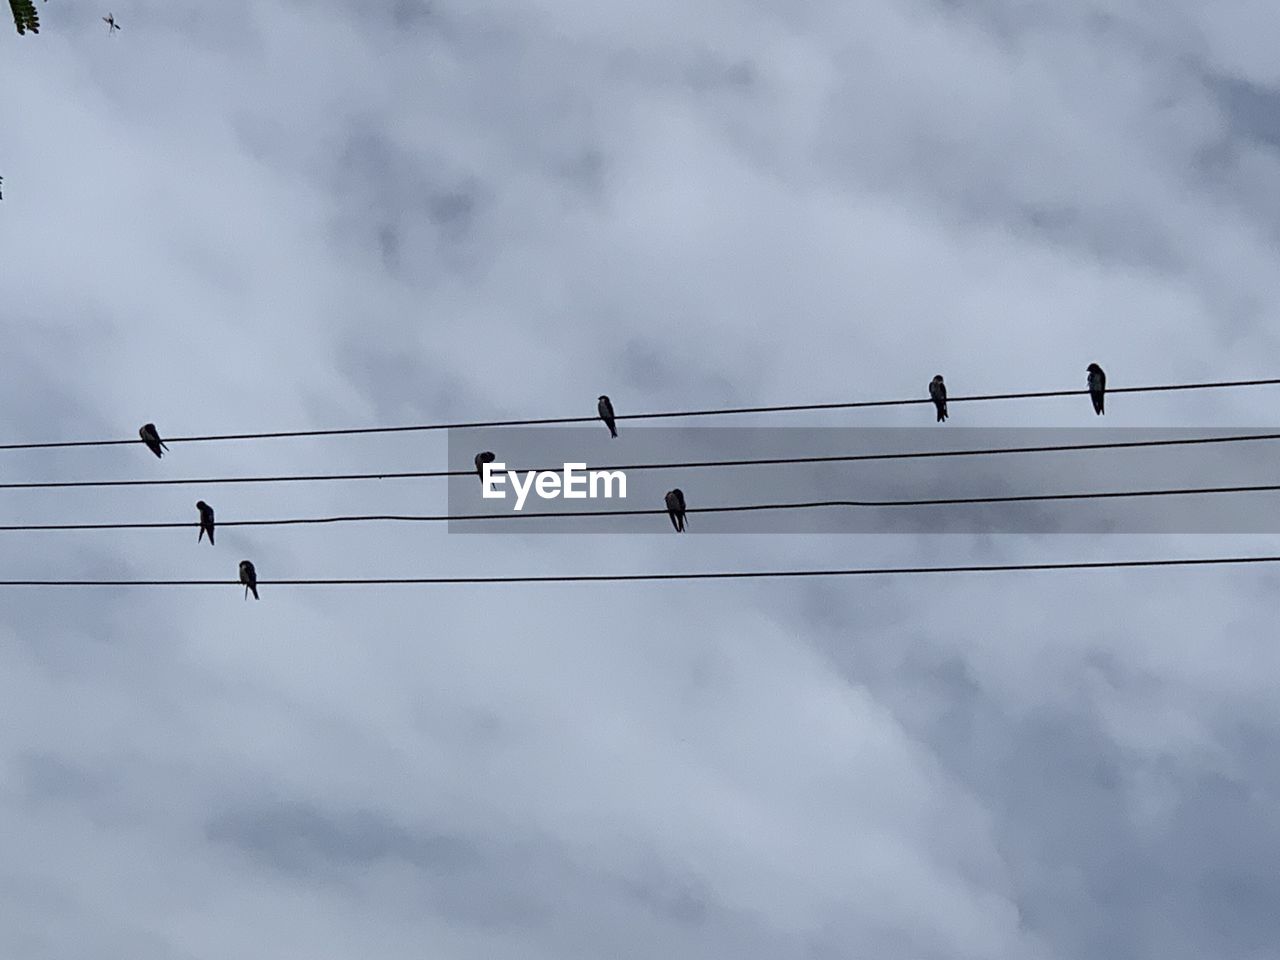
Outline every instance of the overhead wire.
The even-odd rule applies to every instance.
[[[1025,446],[782,457],[660,462],[585,467],[597,471],[638,471],[882,461],[1065,452],[1096,450],[1153,448],[1280,440],[1280,432],[1205,437],[1026,445]],[[154,478],[103,480],[37,481],[0,481],[0,490],[212,485],[419,479],[476,476],[474,469],[445,470],[281,475],[259,475],[194,478]],[[538,468],[542,471],[563,470],[563,463],[560,468]]]
[[[390,426],[311,429],[171,436],[163,437],[165,444],[355,435],[471,429],[563,425],[598,422],[598,416],[578,416],[425,423]],[[933,400],[927,396],[896,399],[802,403],[615,414],[616,421],[630,421],[867,408],[930,404]],[[1109,387],[1108,395],[1255,387],[1280,385],[1280,378]],[[135,444],[141,442],[136,436],[125,439],[103,439],[71,441],[27,441],[0,443],[0,450],[22,450],[93,447]],[[1088,395],[1087,389],[1014,392],[949,396],[947,403],[1047,398]]]
[[[618,574],[480,576],[466,577],[406,577],[258,579],[257,586],[362,586],[387,585],[554,584],[576,583],[819,578],[945,574],[1155,568],[1271,564],[1280,562],[1280,555],[1198,558],[1165,558],[1142,560],[982,564],[793,570]],[[167,587],[190,586],[243,586],[238,580],[158,579],[117,580],[0,580],[0,587]]]
[[[1251,485],[1043,494],[1022,494],[887,500],[854,500],[850,499],[693,507],[686,508],[686,514],[717,514],[838,508],[892,508],[1069,501],[1280,492],[1280,484]],[[663,508],[625,508],[620,509],[563,510],[540,512],[513,512],[470,514],[369,514],[300,518],[217,521],[216,528],[256,526],[311,525],[368,522],[432,522],[526,520],[545,520],[561,518],[661,516],[669,512]],[[0,532],[67,531],[199,528],[199,521],[155,521],[28,524],[0,524]]]
[[[731,571],[682,573],[306,579],[260,580],[262,586],[631,582],[646,581],[771,579],[810,577],[836,577],[1234,565],[1280,562],[1280,556],[1150,559],[1146,560],[757,571]],[[928,458],[1176,446],[1280,439],[1280,434],[1241,434],[1226,436],[992,448],[695,461],[593,468],[604,470],[676,469]],[[1280,490],[1280,484],[1063,494],[1012,495],[887,501],[845,500],[691,508],[689,514],[842,507],[895,507],[1265,492]],[[165,437],[166,443],[245,440],[584,423],[594,423],[597,417],[581,416],[369,427]],[[175,485],[444,477],[467,475],[471,470],[187,479],[3,482],[2,489]],[[359,515],[271,520],[235,520],[218,523],[221,527],[380,521],[439,521],[617,515],[663,515],[664,509],[452,515]],[[929,397],[901,399],[703,409],[617,415],[619,421],[880,407],[932,403]],[[188,586],[239,585],[234,580],[0,580],[0,586]],[[1280,385],[1280,378],[1111,388],[1110,393],[1138,393]],[[0,530],[65,530],[199,527],[197,522],[154,523],[20,524],[0,526]],[[1088,395],[1088,389],[975,395],[950,397],[948,403]],[[140,442],[132,438],[125,440],[56,441],[0,444],[0,451],[118,445]]]

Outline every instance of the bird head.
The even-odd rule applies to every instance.
[[[1087,372],[1092,373],[1100,373],[1102,368],[1096,363],[1090,363],[1087,368]]]
[[[209,509],[208,505],[202,500],[198,500],[195,505],[199,511],[203,512]]]

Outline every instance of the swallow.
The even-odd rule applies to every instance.
[[[1091,363],[1087,368],[1088,375],[1087,382],[1095,414],[1104,416],[1104,403],[1106,384],[1106,375],[1102,368],[1096,363]]]
[[[608,395],[601,395],[598,399],[598,403],[597,407],[599,416],[610,430],[611,437],[616,438],[618,435],[616,428],[614,410]]]
[[[142,440],[151,451],[160,459],[163,455],[162,450],[167,451],[168,449],[159,436],[156,428],[153,423],[147,423],[140,427],[139,434]]]
[[[198,536],[198,543],[207,532],[212,547],[214,544],[214,538],[215,520],[213,508],[202,500],[196,502],[196,507],[198,511],[200,519],[200,532]]]
[[[245,587],[245,600],[252,590],[255,600],[260,599],[257,590],[257,580],[256,571],[252,562],[248,560],[242,560],[239,564],[239,577],[240,581]]]
[[[947,393],[942,375],[936,375],[932,380],[929,386],[929,393],[937,411],[937,422],[942,422],[948,419],[947,404]]]
[[[110,13],[105,17],[100,18],[108,25],[109,35],[116,31],[120,30],[119,26],[115,21],[112,13]]]
[[[684,532],[686,523],[686,504],[682,489],[676,488],[665,493],[665,502],[670,519],[677,533]]]
[[[483,480],[483,465],[486,463],[491,463],[495,461],[496,457],[494,453],[490,451],[486,451],[476,454],[474,460],[477,476]]]

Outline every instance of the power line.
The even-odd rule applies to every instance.
[[[827,455],[629,464],[591,467],[587,470],[634,471],[878,461],[1063,452],[1115,449],[1132,449],[1280,440],[1280,432],[1206,437],[1018,446],[1014,447]],[[474,469],[424,471],[386,471],[375,473],[353,473],[243,476],[200,478],[157,478],[110,480],[39,481],[0,482],[0,489],[46,489],[201,485],[419,479],[475,476]],[[552,472],[563,469],[559,468],[541,468]]]
[[[1280,562],[1280,556],[1235,557],[972,565],[964,565],[764,571],[736,571],[677,573],[496,576],[454,577],[358,578],[257,580],[258,586],[329,586],[583,583],[701,580],[777,579],[939,574],[1049,571],[1268,564]],[[0,587],[160,587],[183,586],[242,586],[238,580],[0,580]]]
[[[1005,495],[888,500],[832,500],[697,507],[688,507],[687,514],[714,514],[840,508],[890,508],[1142,498],[1271,492],[1280,492],[1280,484],[1073,493]],[[312,525],[365,522],[426,522],[493,521],[513,519],[538,520],[565,518],[641,516],[662,516],[668,514],[665,508],[636,508],[472,514],[399,514],[343,515],[325,517],[218,521],[217,528],[254,526]],[[120,522],[0,525],[0,532],[62,531],[199,528],[199,521],[174,522]]]
[[[560,417],[416,424],[382,427],[360,427],[164,437],[165,443],[175,443],[272,439],[510,427],[582,424],[599,422],[596,416]],[[926,396],[900,399],[770,405],[743,407],[698,409],[616,415],[616,420],[650,420],[769,413],[833,410],[929,404],[933,401]],[[1280,378],[1189,383],[1109,388],[1107,394],[1165,392],[1280,385]],[[122,445],[139,443],[137,436],[126,439],[0,443],[0,450],[21,450]],[[1061,397],[1087,395],[1088,389],[1019,392],[948,397],[948,403]]]

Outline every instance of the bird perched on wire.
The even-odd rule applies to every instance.
[[[200,520],[200,532],[198,536],[198,543],[207,534],[212,547],[214,543],[215,519],[213,508],[201,499],[196,504]]]
[[[1087,368],[1088,375],[1087,382],[1095,414],[1104,416],[1104,407],[1106,383],[1106,375],[1102,368],[1096,363],[1091,363]]]
[[[947,392],[942,375],[936,375],[929,384],[929,393],[937,412],[937,422],[943,422],[948,419],[947,404]]]
[[[474,460],[477,476],[483,480],[483,465],[487,463],[493,463],[496,459],[495,454],[491,451],[486,451],[476,454]]]
[[[159,436],[156,428],[153,423],[146,423],[140,428],[139,433],[142,440],[151,451],[160,459],[163,455],[163,451],[167,451],[168,449]]]
[[[106,16],[101,18],[108,26],[109,35],[120,30],[120,26],[116,22],[112,13],[110,13]]]
[[[665,502],[668,514],[677,533],[684,532],[686,523],[686,504],[683,492],[679,487],[665,493]]]
[[[601,395],[598,399],[598,403],[597,407],[599,416],[610,430],[611,437],[616,438],[618,435],[616,428],[615,415],[611,401],[607,395]]]
[[[240,581],[245,587],[245,600],[251,590],[256,600],[260,599],[257,590],[257,577],[255,568],[252,562],[248,560],[242,560],[239,564],[239,577]]]

